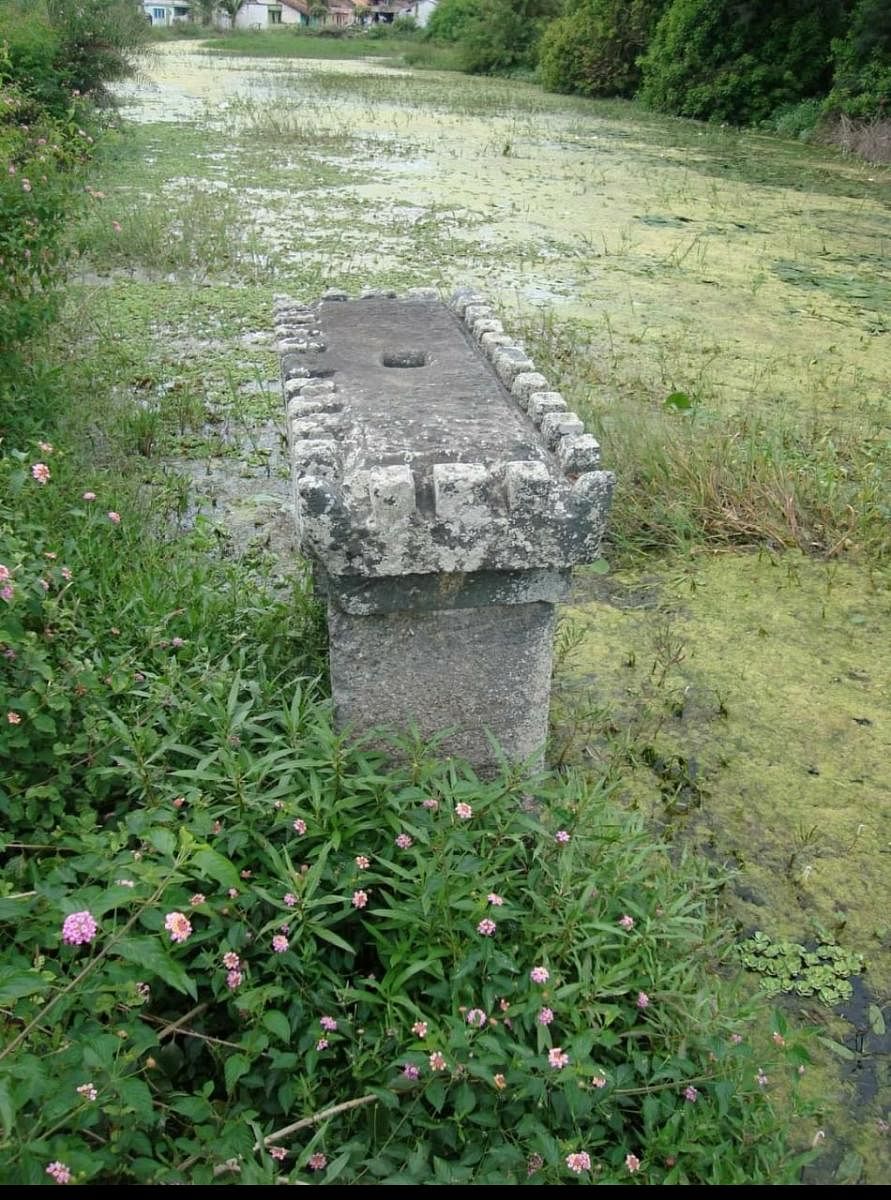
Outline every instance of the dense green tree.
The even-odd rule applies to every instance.
[[[484,0],[440,0],[431,14],[426,27],[427,36],[435,41],[457,42],[463,40],[469,29],[485,12]]]
[[[673,0],[656,27],[649,49],[641,61],[643,76],[640,97],[654,108],[688,117],[750,125],[766,118],[780,106],[825,93],[831,81],[833,39],[844,33],[846,12],[851,5],[841,0],[697,0]]]
[[[562,0],[491,0],[468,26],[461,39],[464,57],[464,68],[471,73],[488,74],[508,74],[535,68],[538,41],[548,22],[558,15],[562,7]]]
[[[891,0],[859,0],[846,35],[833,43],[835,70],[834,84],[828,107],[842,110],[853,116],[870,117],[889,114],[891,107]]]
[[[632,96],[640,80],[639,57],[647,47],[654,28],[670,0],[569,0],[565,13],[547,27],[541,41],[539,56],[539,75],[545,87],[556,92],[573,92],[593,96]]]

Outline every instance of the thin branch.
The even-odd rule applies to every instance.
[[[158,1034],[158,1040],[161,1041],[179,1031],[180,1027],[186,1024],[189,1020],[205,1011],[208,1007],[208,1003],[202,1003],[197,1005],[191,1010],[177,1020],[166,1025]],[[140,1014],[146,1019],[159,1020],[148,1014]]]
[[[195,1038],[213,1045],[217,1045],[240,1050],[245,1049],[242,1045],[218,1038],[182,1027],[176,1027],[175,1032],[183,1036]],[[163,1020],[150,1014],[141,1014],[141,1019],[153,1024],[163,1024]],[[270,1057],[264,1051],[262,1057]]]
[[[296,1122],[272,1133],[264,1138],[262,1145],[268,1145],[304,1128],[317,1124],[341,1113],[350,1110],[378,1101],[379,1097],[375,1094],[367,1094],[367,1095],[333,1106]],[[256,1143],[254,1149],[261,1149],[261,1143]]]
[[[262,1142],[256,1142],[252,1150],[257,1151],[297,1131],[320,1123],[344,1112],[376,1102],[379,1098],[375,1093],[367,1095],[347,1101],[320,1111],[272,1133],[263,1138]],[[186,1159],[174,1169],[183,1173],[198,1162],[201,1156],[196,1154]],[[215,1166],[213,1172],[215,1177],[232,1172],[231,1161]]]

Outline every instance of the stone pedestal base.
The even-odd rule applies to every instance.
[[[330,667],[337,726],[359,733],[374,729],[403,732],[414,726],[426,737],[447,730],[441,751],[468,760],[480,770],[497,766],[498,758],[490,737],[510,761],[528,760],[543,754],[547,733],[555,619],[554,604],[543,602],[423,611],[397,611],[357,616],[344,611],[329,601]]]

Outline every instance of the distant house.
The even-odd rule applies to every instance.
[[[391,23],[398,17],[405,15],[414,15],[415,0],[364,0],[364,6],[369,10],[365,20],[364,24]]]
[[[327,0],[328,16],[320,23],[338,26],[346,26],[356,23],[355,11],[357,6],[356,0]]]
[[[310,23],[310,4],[304,0],[246,0],[237,14],[235,21],[235,29],[259,29],[279,25],[305,25]],[[223,28],[229,28],[228,18],[223,14],[218,13],[217,22]]]
[[[141,6],[149,22],[154,26],[170,26],[177,22],[184,22],[191,20],[190,4],[188,0],[143,0]]]

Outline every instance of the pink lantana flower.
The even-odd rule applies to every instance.
[[[368,899],[368,894],[363,890],[356,890],[352,896],[352,905],[358,909],[362,909],[367,905]]]
[[[192,925],[186,916],[180,912],[173,911],[165,916],[164,927],[170,934],[171,941],[179,943],[185,942],[192,933]]]
[[[530,979],[537,984],[543,984],[549,981],[550,975],[548,969],[542,966],[534,966],[530,972]]]
[[[62,941],[71,945],[89,944],[97,933],[98,927],[97,923],[89,911],[82,911],[68,915],[65,919],[62,928]]]
[[[477,932],[483,936],[492,936],[496,932],[497,926],[495,922],[489,918],[484,918],[477,924]]]
[[[281,934],[276,934],[272,940],[272,947],[274,952],[277,954],[287,952],[289,945],[288,938]]]
[[[591,1170],[591,1160],[588,1152],[583,1152],[572,1153],[567,1156],[565,1162],[569,1170],[577,1174]]]
[[[69,1184],[72,1178],[72,1174],[69,1168],[63,1162],[56,1161],[49,1164],[46,1168],[46,1173],[52,1177],[57,1184]]]
[[[471,819],[473,815],[473,808],[468,804],[461,802],[456,805],[454,810],[459,819],[463,820],[467,820]]]
[[[31,475],[39,484],[44,485],[51,477],[51,473],[48,467],[43,463],[34,463],[31,468]]]

